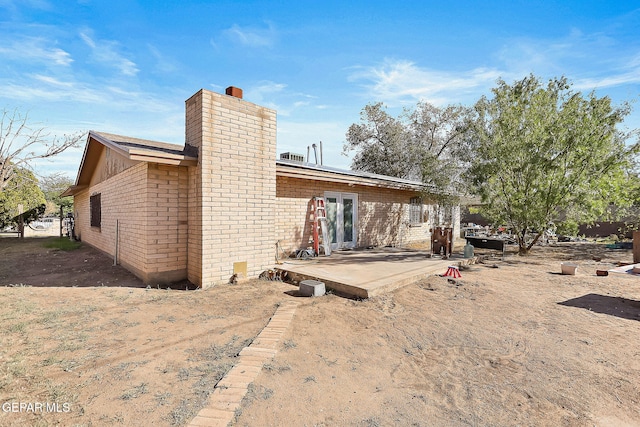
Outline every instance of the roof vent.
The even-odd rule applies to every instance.
[[[288,160],[301,163],[305,161],[305,159],[304,155],[287,152],[285,153],[281,153],[280,155],[280,159],[283,160]]]
[[[233,86],[229,86],[231,87],[226,88],[226,95],[232,96],[237,98],[242,99],[243,97],[243,93],[242,89]]]

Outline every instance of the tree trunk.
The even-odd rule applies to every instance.
[[[527,255],[529,250],[527,247],[524,234],[522,235],[518,234],[517,237],[519,249],[518,247],[518,255],[522,256]]]
[[[534,238],[532,242],[528,245],[527,250],[527,251],[531,249],[539,239],[542,235],[542,233],[538,232],[538,233]]]

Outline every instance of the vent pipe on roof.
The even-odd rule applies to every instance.
[[[322,141],[319,142],[320,154],[320,164],[322,167],[323,163],[323,150]]]
[[[241,99],[243,98],[243,93],[242,89],[233,86],[229,86],[226,90],[226,95],[232,96]]]
[[[312,145],[312,147],[314,152],[315,164],[318,165],[318,157],[317,146],[314,142]]]
[[[307,151],[306,162],[309,163],[310,159],[310,146],[307,146]]]

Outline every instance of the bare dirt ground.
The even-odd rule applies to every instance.
[[[379,297],[357,302],[332,295],[300,300],[300,305],[276,356],[253,383],[233,423],[237,426],[385,426],[389,425],[442,426],[640,426],[640,277],[625,275],[595,276],[595,271],[631,261],[631,251],[605,249],[603,245],[574,243],[535,249],[531,256],[492,260],[461,271],[463,277],[453,284],[444,277],[432,277]],[[0,403],[59,402],[61,412],[23,413],[0,410],[0,425],[185,425],[205,402],[214,385],[233,364],[236,354],[260,332],[281,301],[292,298],[293,285],[258,280],[201,291],[147,289],[102,255],[86,247],[68,252],[45,249],[32,241],[17,243],[0,240]],[[576,276],[560,276],[560,261],[574,260],[580,265]],[[72,265],[77,269],[59,273],[54,267]],[[25,259],[32,259],[29,269],[22,270]],[[36,275],[28,274],[35,268],[43,270]]]

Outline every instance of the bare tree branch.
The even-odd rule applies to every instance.
[[[29,123],[28,114],[22,114],[16,109],[12,111],[2,110],[0,122],[0,191],[4,190],[16,174],[18,168],[30,168],[30,163],[35,160],[53,157],[72,147],[78,146],[84,136],[84,132],[60,136],[52,136],[42,127],[31,127]]]

